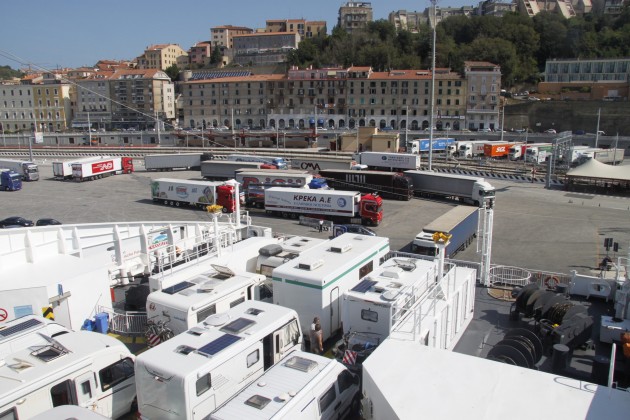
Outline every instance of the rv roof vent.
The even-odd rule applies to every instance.
[[[259,249],[259,255],[267,257],[274,256],[282,252],[283,248],[278,244],[269,244]]]
[[[231,278],[235,276],[235,273],[231,270],[228,267],[214,264],[210,264],[217,272],[212,277],[219,280],[225,280]]]
[[[402,273],[403,269],[399,267],[387,267],[381,274],[382,277],[389,278],[399,279],[400,277],[400,273]]]
[[[310,359],[305,358],[297,356],[292,356],[285,364],[285,366],[304,372],[309,372],[318,366],[317,362]]]
[[[257,316],[265,311],[255,308],[250,308],[245,312],[250,315]]]
[[[396,296],[398,295],[398,291],[393,290],[389,290],[385,292],[380,296],[385,300],[390,301],[395,300]]]
[[[244,403],[249,406],[256,408],[260,410],[264,409],[269,402],[272,400],[268,398],[260,395],[253,395],[253,396],[247,399]]]
[[[213,292],[220,283],[214,280],[209,280],[200,285],[199,284],[198,291],[200,293],[209,293]]]
[[[320,260],[309,261],[305,261],[301,262],[298,264],[298,268],[303,270],[312,271],[320,267],[324,264],[324,260],[322,259],[318,259]]]
[[[340,246],[332,246],[330,249],[331,252],[339,253],[343,253],[347,252],[352,249],[352,245],[348,243],[349,244],[344,244]]]
[[[413,262],[416,260],[408,259],[394,259],[394,263],[405,271],[414,271],[416,268],[416,264]]]
[[[207,332],[207,330],[206,329],[196,326],[191,328],[187,331],[187,333],[195,336],[199,336]]]
[[[402,283],[396,282],[390,282],[387,287],[391,289],[400,289],[402,287]]]
[[[221,313],[223,314],[214,314],[207,317],[203,322],[205,325],[218,327],[226,323],[230,320],[230,316],[225,313]]]
[[[175,352],[180,354],[187,355],[193,351],[197,349],[194,348],[186,345],[179,345],[175,350]]]

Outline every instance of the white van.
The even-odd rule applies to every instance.
[[[76,405],[89,408],[96,412],[109,418],[118,418],[130,412],[135,405],[135,396],[134,356],[123,343],[112,337],[94,332],[84,331],[70,331],[52,338],[40,332],[28,335],[28,343],[20,348],[14,348],[10,354],[3,354],[0,363],[0,418],[4,420],[27,419],[60,405]],[[2,331],[5,335],[18,334],[32,322],[19,318],[8,323]],[[16,341],[24,341],[24,337]]]
[[[143,419],[204,419],[219,406],[261,375],[290,352],[302,348],[302,333],[296,311],[284,307],[252,300],[241,304],[222,314],[214,315],[187,331],[139,355],[136,361],[136,384],[138,395],[138,407]]]
[[[353,416],[358,416],[360,396],[359,377],[351,373],[341,364],[335,360],[301,351],[296,351],[291,353],[257,380],[239,393],[212,414],[210,418],[214,420],[269,419],[295,419],[306,420],[347,418]]]

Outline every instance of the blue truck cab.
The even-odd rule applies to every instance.
[[[20,174],[11,170],[0,170],[0,189],[3,189],[7,191],[16,191],[22,189],[22,178]]]

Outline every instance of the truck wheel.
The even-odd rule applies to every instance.
[[[294,213],[291,213],[290,216],[291,219],[297,219],[298,217],[298,215]]]
[[[174,202],[172,201],[171,200],[169,204],[171,205],[169,206],[174,206]]]
[[[289,217],[289,214],[286,212],[282,212],[282,217],[286,219],[287,218]]]
[[[164,205],[168,205],[168,200],[164,200],[163,203]]]
[[[175,204],[176,207],[180,207],[180,202],[178,201],[176,201]]]
[[[225,207],[222,208],[222,213],[228,213],[228,209]]]

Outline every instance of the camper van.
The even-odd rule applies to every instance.
[[[335,360],[320,356],[299,351],[295,351],[288,355],[256,381],[235,396],[211,415],[211,420],[272,419],[287,419],[314,420],[352,417],[348,415],[358,415],[359,401],[359,378],[351,373],[341,364]]]
[[[327,239],[298,236],[294,236],[276,244],[270,244],[260,248],[256,266],[256,273],[265,275],[271,281],[273,269],[295,258],[303,252],[313,248],[327,241]]]
[[[25,348],[39,342],[40,338],[38,334],[42,334],[54,338],[58,335],[64,334],[70,332],[71,330],[51,320],[38,316],[32,315],[28,315],[6,323],[0,324],[0,360],[3,360],[6,355],[10,354],[22,348]],[[15,325],[20,325],[19,329],[11,328]]]
[[[294,310],[264,302],[252,300],[241,304],[221,314],[213,315],[189,330],[139,355],[135,367],[138,398],[138,408],[143,419],[199,419],[204,418],[250,383],[254,381],[291,351],[300,349],[302,344],[302,334],[297,314]]]
[[[295,258],[274,269],[272,273],[273,287],[273,301],[278,305],[289,307],[297,311],[304,331],[309,332],[311,322],[315,316],[320,318],[324,341],[341,329],[341,305],[340,296],[353,287],[363,278],[379,266],[383,257],[389,252],[389,238],[346,233],[321,245],[305,251]]]
[[[342,315],[344,334],[348,334],[352,331],[365,332],[379,335],[381,342],[390,334],[392,326],[404,316],[410,307],[432,287],[437,281],[436,263],[432,261],[403,257],[396,257],[388,260],[380,267],[364,278],[354,287],[343,294]]]
[[[77,405],[83,407],[89,407],[94,411],[109,418],[121,417],[133,409],[136,395],[134,369],[134,356],[123,343],[112,337],[94,332],[84,331],[69,331],[53,337],[44,333],[40,325],[45,323],[42,319],[30,318],[18,318],[6,324],[0,333],[5,340],[15,336],[15,342],[10,353],[3,353],[0,365],[0,415],[2,419],[27,419],[60,405]],[[38,327],[38,331],[23,335],[23,331],[33,331]],[[24,345],[18,346],[18,341]]]
[[[168,326],[175,335],[182,333],[212,315],[223,312],[243,302],[251,300],[271,300],[270,287],[265,286],[266,280],[264,275],[245,272],[235,272],[227,267],[216,264],[210,264],[211,269],[193,276],[172,286],[153,292],[148,295],[146,304],[147,318],[155,322],[169,322]]]

